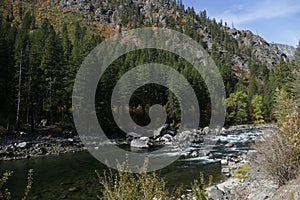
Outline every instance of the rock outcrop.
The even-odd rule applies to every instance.
[[[290,59],[288,60],[293,60],[295,56],[296,48],[292,46],[281,44],[273,44],[271,45],[275,46],[283,53]]]
[[[109,1],[101,1],[101,2],[90,0],[60,0],[56,3],[64,10],[75,10],[81,13],[84,18],[91,22],[95,22],[102,25],[114,28],[121,28],[122,31],[130,29],[132,26],[132,22],[127,21],[124,14],[128,13],[128,8],[134,7],[135,14],[139,15],[140,21],[139,23],[146,24],[151,24],[154,26],[157,22],[168,28],[176,28],[174,27],[169,27],[168,20],[169,17],[179,20],[183,26],[192,17],[179,9],[180,5],[175,5],[174,2],[167,0],[160,1],[156,0],[132,0],[128,3],[126,0],[123,4]],[[238,44],[239,52],[235,52],[231,59],[232,64],[232,68],[237,74],[242,71],[249,71],[249,63],[252,58],[259,65],[264,65],[269,68],[278,65],[281,59],[286,60],[290,60],[293,58],[294,48],[281,45],[270,44],[261,37],[248,30],[238,30],[234,28],[232,29],[226,26],[221,26],[220,31],[226,31],[231,37],[235,39]],[[214,39],[215,37],[212,32],[205,23],[201,23],[198,21],[196,26],[191,28],[196,30],[202,39],[203,46],[209,51],[212,51],[214,44],[219,51],[221,56],[230,50],[226,46],[224,40],[216,41]],[[184,33],[186,28],[177,26],[177,29],[182,28]]]

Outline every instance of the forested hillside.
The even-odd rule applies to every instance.
[[[21,0],[15,1],[5,0],[0,2],[0,125],[7,129],[33,129],[38,126],[42,119],[47,119],[47,125],[55,125],[62,128],[73,128],[71,102],[72,88],[77,71],[86,55],[103,40],[120,32],[139,27],[165,27],[181,32],[191,37],[202,45],[209,53],[216,63],[223,77],[228,99],[228,105],[226,123],[229,125],[247,123],[260,123],[267,121],[275,120],[273,113],[274,94],[276,90],[281,88],[289,90],[289,83],[292,78],[293,71],[297,65],[291,63],[286,55],[279,50],[277,46],[271,45],[260,37],[248,31],[240,31],[230,27],[225,23],[208,18],[205,10],[197,14],[193,8],[185,8],[181,1],[163,0],[114,0],[110,1],[94,0],[51,0],[47,1],[37,0]],[[162,63],[173,67],[184,75],[189,81],[195,90],[200,103],[201,118],[200,127],[209,124],[210,114],[210,98],[203,81],[190,64],[181,58],[166,52],[153,49],[146,49],[129,53],[115,61],[110,67],[104,80],[100,80],[97,98],[97,108],[102,111],[99,120],[109,128],[114,127],[110,109],[110,94],[115,83],[126,71],[138,65],[150,62]],[[180,122],[180,109],[177,101],[172,93],[165,88],[154,85],[152,87],[148,85],[138,90],[132,98],[130,110],[132,115],[136,122],[143,125],[149,123],[148,112],[150,106],[158,102],[164,105],[168,113],[168,120],[174,125]],[[151,101],[140,99],[150,89],[146,87],[151,87]]]

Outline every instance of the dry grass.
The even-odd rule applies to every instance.
[[[284,185],[286,183],[290,180],[295,179],[299,173],[300,167],[300,159],[298,149],[293,140],[288,136],[280,132],[270,133],[262,137],[262,141],[256,143],[255,148],[257,151],[257,158],[256,162],[262,167],[272,179],[280,185]]]

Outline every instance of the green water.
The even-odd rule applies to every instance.
[[[23,193],[27,180],[27,173],[30,168],[34,169],[34,181],[29,200],[30,199],[35,200],[51,199],[55,200],[60,199],[97,199],[97,195],[101,193],[101,188],[98,182],[95,170],[97,170],[101,173],[108,168],[86,152],[64,155],[60,156],[52,156],[37,158],[33,158],[25,160],[9,161],[0,161],[0,172],[2,173],[7,170],[11,170],[15,172],[8,182],[7,186],[15,199],[20,199]],[[181,185],[188,186],[202,172],[206,175],[213,175],[215,183],[219,181],[223,178],[221,172],[221,167],[219,163],[208,164],[204,164],[200,161],[179,161],[181,160],[175,162],[171,165],[159,171],[160,176],[165,177],[168,183],[168,187],[171,189],[177,185]],[[69,189],[75,187],[76,187],[76,191],[69,191]]]

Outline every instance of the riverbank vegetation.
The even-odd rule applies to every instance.
[[[259,160],[257,161],[270,176],[274,180],[281,186],[286,184],[290,181],[299,177],[300,173],[300,121],[299,86],[300,51],[298,47],[295,59],[291,64],[294,68],[294,73],[296,74],[291,81],[286,83],[291,87],[282,87],[281,89],[277,89],[275,93],[275,115],[277,120],[278,130],[277,132],[266,134],[262,139],[262,141],[256,143],[256,147]]]
[[[9,178],[9,177],[13,175],[13,172],[9,171],[8,171],[3,174],[1,179],[0,180],[0,199],[3,200],[10,200],[12,199],[12,195],[10,191],[6,188],[5,189],[5,184],[6,184]],[[31,168],[28,172],[27,184],[24,190],[24,194],[21,200],[27,200],[33,183],[33,171]]]
[[[192,199],[193,197],[199,200],[205,200],[209,198],[206,192],[206,187],[212,185],[212,176],[210,176],[208,181],[206,181],[202,172],[199,177],[194,180],[190,187],[190,193],[182,187],[176,187],[171,190],[166,188],[167,183],[165,179],[160,177],[156,172],[147,173],[144,168],[138,173],[135,174],[131,173],[125,172],[121,169],[124,169],[123,166],[119,168],[118,172],[114,173],[112,171],[106,172],[101,177],[97,171],[96,172],[100,183],[102,187],[102,191],[98,198],[104,200],[119,200],[130,199],[134,200],[141,199],[149,200],[162,199]]]

